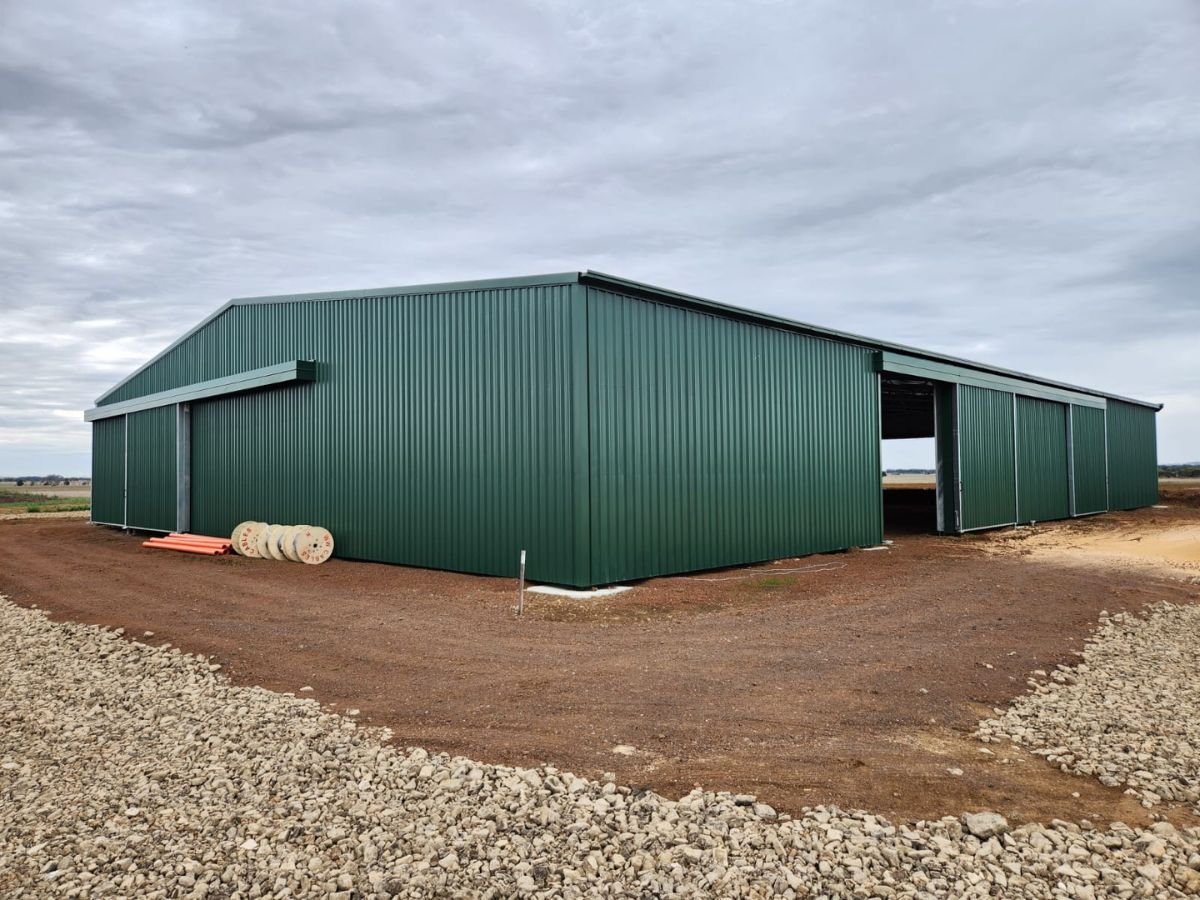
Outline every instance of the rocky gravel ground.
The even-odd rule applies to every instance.
[[[508,768],[386,745],[386,734],[322,711],[314,700],[230,685],[210,661],[92,626],[59,623],[0,599],[0,897],[29,897],[473,897],[1170,897],[1200,893],[1200,831],[1159,823],[1147,831],[1060,822],[1012,827],[993,812],[898,825],[865,813],[815,807],[794,820],[747,796],[696,791],[677,801],[557,770]]]
[[[1200,606],[1157,605],[1144,618],[1126,614],[1102,615],[1100,627],[1086,646],[1078,666],[1062,666],[1031,681],[1032,692],[1019,699],[996,718],[981,722],[977,735],[985,741],[1000,741],[1006,738],[1026,746],[1068,772],[1095,777],[1107,786],[1124,786],[1149,808],[1162,803],[1187,803],[1200,815]]]

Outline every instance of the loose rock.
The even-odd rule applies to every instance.
[[[0,897],[262,897],[401,898],[614,897],[1185,897],[1200,884],[1200,829],[1159,827],[1141,832],[1118,824],[1104,831],[1066,822],[991,829],[954,818],[896,824],[866,812],[815,806],[788,820],[752,795],[697,790],[677,801],[549,768],[517,769],[387,744],[387,730],[361,727],[307,699],[234,685],[195,656],[120,639],[102,628],[58,622],[0,600]]]
[[[1200,679],[1196,679],[1196,647],[1200,645],[1200,607],[1160,603],[1145,616],[1101,614],[1100,626],[1086,645],[1078,665],[1037,672],[1048,680],[1032,680],[1033,689],[1000,715],[980,723],[976,734],[986,742],[1007,739],[1025,746],[1065,771],[1095,778],[1108,787],[1126,786],[1149,808],[1164,803],[1187,803],[1200,815]]]
[[[1006,819],[1002,816],[993,812],[982,812],[978,813],[967,813],[962,816],[963,823],[969,833],[981,839],[985,839],[1006,833],[1009,829]]]

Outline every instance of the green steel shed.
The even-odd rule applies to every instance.
[[[951,533],[1149,505],[1157,501],[1155,414],[1161,406],[767,315],[591,271],[521,278],[232,300],[99,398],[84,417],[93,424],[93,521],[132,529],[226,534],[241,520],[321,524],[334,532],[338,556],[493,575],[513,575],[525,549],[530,579],[578,587],[877,544],[884,538],[880,440],[899,436],[936,438],[938,530]]]

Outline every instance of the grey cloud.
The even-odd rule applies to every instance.
[[[54,82],[35,71],[14,69],[10,66],[0,66],[0,110],[7,116],[17,115],[43,118],[52,109],[57,116],[70,117],[77,115],[93,116],[96,112],[94,99],[72,88]]]

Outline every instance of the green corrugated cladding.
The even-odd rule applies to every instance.
[[[961,384],[958,388],[959,401],[958,414],[961,490],[961,529],[968,530],[1016,523],[1017,516],[1014,450],[1013,393]]]
[[[1107,494],[1105,431],[1105,410],[1073,405],[1071,409],[1074,513],[1080,515],[1105,511],[1108,507]]]
[[[1107,439],[1108,453],[1109,509],[1130,509],[1158,503],[1156,425],[1155,410],[1110,399],[1107,412],[1108,420]]]
[[[592,582],[604,583],[880,543],[882,539],[878,379],[870,350],[588,288],[588,367],[590,390],[590,502]]]
[[[1020,396],[1016,400],[1017,442],[1018,522],[1023,523],[1069,518],[1070,514],[1070,494],[1067,431],[1067,406],[1061,403]]]
[[[91,518],[93,522],[114,525],[125,525],[124,497],[125,441],[125,422],[123,417],[118,417],[97,421],[92,424],[92,473]]]
[[[519,550],[528,550],[531,580],[583,586],[877,543],[882,538],[879,442],[880,400],[873,348],[655,299],[635,287],[589,284],[551,276],[505,284],[402,289],[301,300],[272,298],[228,307],[104,397],[101,406],[297,360],[316,360],[316,380],[197,401],[192,406],[192,530],[225,535],[241,519],[320,523],[335,532],[338,556],[508,576],[516,574]],[[946,424],[956,389],[962,396],[964,528],[1009,522],[1013,456],[1011,393],[969,385],[938,390],[938,422]],[[1021,397],[1017,431],[1020,521],[1068,516],[1066,406]],[[130,526],[167,530],[174,527],[174,407],[130,414]],[[1108,445],[1113,504],[1144,505],[1156,499],[1153,409],[1109,401],[1118,411]],[[120,417],[94,422],[97,521],[122,522]],[[1084,413],[1076,458],[1090,503],[1095,485],[1094,422]]]
[[[583,402],[586,357],[571,346],[583,347],[583,304],[570,302],[576,287],[567,285],[233,307],[139,378],[139,390],[161,390],[295,358],[318,360],[316,381],[195,402],[192,406],[192,529],[223,536],[242,520],[319,524],[333,531],[338,556],[504,576],[516,575],[520,549],[528,550],[528,576],[533,580],[570,584],[588,584],[586,522],[576,515],[576,497],[586,494],[586,406]]]
[[[128,527],[148,530],[173,531],[176,526],[176,410],[173,405],[128,414],[128,472],[127,491]]]

